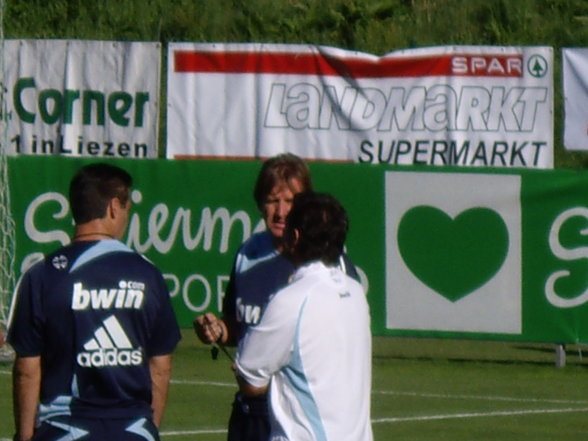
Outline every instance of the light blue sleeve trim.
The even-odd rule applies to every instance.
[[[49,419],[54,418],[57,416],[71,416],[71,408],[72,396],[59,395],[50,403],[46,404],[40,403],[38,411],[38,421],[42,422]]]
[[[103,240],[99,241],[79,256],[70,268],[70,274],[92,260],[108,253],[117,252],[133,252],[133,250],[118,240],[110,239],[108,240]]]
[[[305,299],[301,308],[296,327],[294,345],[292,358],[289,366],[284,369],[284,373],[305,413],[315,435],[317,441],[327,441],[326,433],[319,412],[318,407],[311,393],[308,381],[304,372],[299,343],[299,339],[300,325],[302,314],[305,308],[307,299]]]
[[[137,420],[130,425],[124,429],[128,432],[133,433],[148,441],[155,441],[154,437],[151,433],[146,426],[148,420],[144,417]]]

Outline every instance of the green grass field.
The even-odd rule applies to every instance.
[[[582,347],[568,347],[566,368],[556,368],[553,345],[446,340],[386,338],[378,337],[374,339],[373,364],[372,420],[375,440],[436,441],[492,440],[507,441],[585,441],[588,437],[588,360],[582,357]],[[168,406],[162,429],[162,439],[166,441],[217,441],[226,439],[226,425],[235,388],[228,359],[221,353],[216,361],[211,360],[209,349],[196,341],[191,331],[186,330],[175,356],[174,371]],[[10,392],[10,364],[0,364],[0,441],[9,441],[13,432]]]

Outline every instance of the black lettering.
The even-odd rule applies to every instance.
[[[83,154],[84,150],[83,142],[83,138],[84,137],[80,136],[78,138],[78,154]]]
[[[540,153],[540,151],[542,147],[546,147],[547,142],[535,142],[537,141],[531,143],[536,148],[535,153],[533,164],[534,165],[536,166],[538,164]]]
[[[52,140],[42,140],[41,143],[41,153],[46,154],[50,153],[50,154],[54,153],[54,141]]]
[[[104,156],[115,156],[114,151],[114,144],[111,142],[104,142],[105,147],[106,147],[103,153]]]
[[[100,153],[100,146],[97,142],[91,141],[87,143],[86,147],[88,154],[95,156],[99,155]]]
[[[515,141],[512,147],[510,158],[510,166],[516,165],[515,164],[515,158],[518,157],[521,165],[526,166],[527,165],[523,155],[522,154],[522,150],[525,149],[528,144],[527,142],[524,142],[517,147],[517,142]]]
[[[518,166],[525,167],[538,166],[542,152],[547,146],[547,142],[533,141],[516,141],[510,142],[502,140],[493,141],[485,140],[478,140],[475,145],[469,140],[458,141],[447,139],[420,139],[416,140],[404,139],[394,139],[390,141],[385,139],[375,140],[363,139],[360,144],[357,159],[359,163],[430,165],[442,166],[449,165],[507,167]],[[135,154],[135,157],[140,157],[139,144],[120,143],[114,146],[117,150],[118,156],[123,157]],[[141,145],[145,150],[143,156],[147,156],[147,145]],[[525,154],[529,149],[534,149],[534,153]],[[105,143],[105,147],[110,147],[110,143]],[[530,158],[533,154],[533,164]]]
[[[58,133],[55,139],[41,139],[36,135],[32,135],[30,139],[30,143],[24,142],[20,133],[9,140],[14,146],[17,153],[27,153],[41,155],[68,155],[77,154],[82,156],[125,157],[148,157],[148,144],[142,143],[137,143],[105,141],[86,141],[82,135],[78,136],[76,141],[68,145],[63,135]]]
[[[130,148],[129,144],[125,143],[121,143],[120,145],[119,143],[118,150],[119,156],[125,157],[129,156]]]
[[[359,162],[367,164],[371,164],[374,160],[374,156],[370,150],[368,150],[374,147],[374,146],[371,142],[366,139],[364,139],[359,146]]]
[[[441,161],[442,165],[447,165],[448,145],[446,141],[442,140],[435,140],[433,142],[431,154],[431,165],[436,165],[436,158],[439,157]]]
[[[496,165],[495,160],[497,157],[500,159],[502,166],[506,166],[507,163],[504,156],[508,151],[509,147],[508,143],[500,141],[494,142],[493,147],[492,154],[491,165]]]
[[[147,144],[143,143],[135,143],[134,148],[135,146],[135,150],[134,157],[141,157],[146,158],[148,155],[148,148]]]
[[[383,154],[384,146],[384,141],[380,140],[379,142],[378,140],[378,163],[391,163],[393,151],[394,142],[391,143],[388,152],[388,156],[385,158]]]
[[[478,159],[482,161],[483,165],[487,166],[488,162],[486,156],[486,149],[485,144],[484,142],[480,142],[477,147],[476,151],[472,160],[472,165],[475,165],[474,164]]]
[[[462,165],[466,165],[469,152],[470,141],[465,140],[460,149],[457,153],[457,145],[455,141],[451,141],[450,145],[449,158],[449,164],[456,165],[460,164],[460,159]],[[463,154],[463,159],[461,158]]]
[[[21,136],[19,135],[17,135],[10,140],[10,142],[15,144],[15,147],[16,153],[21,153]]]
[[[64,145],[64,140],[63,135],[59,134],[58,136],[58,140],[57,142],[60,155],[61,154],[71,154],[72,152],[72,150],[71,149],[67,149]]]
[[[429,144],[429,141],[425,140],[417,140],[415,146],[413,160],[413,164],[426,165],[427,161],[426,157],[424,160],[418,158],[419,155],[424,154],[426,155],[428,153],[428,149],[427,148],[423,149],[422,150],[420,146]]]
[[[394,148],[394,144],[396,143],[396,149],[394,157],[394,163],[396,164],[400,163],[398,159],[400,155],[405,155],[410,153],[412,147],[410,142],[406,140],[399,140],[397,141],[393,141],[392,144],[392,148]]]

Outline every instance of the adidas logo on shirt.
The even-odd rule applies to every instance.
[[[83,367],[99,367],[137,366],[143,363],[143,357],[141,349],[133,349],[131,342],[116,317],[112,315],[104,321],[102,325],[94,333],[94,337],[84,344],[85,351],[78,354],[77,359],[78,364]]]

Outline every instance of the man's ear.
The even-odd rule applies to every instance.
[[[119,199],[115,197],[110,200],[107,209],[107,213],[109,218],[113,218],[117,216],[121,208],[121,203]]]
[[[287,236],[284,238],[286,239],[284,245],[287,252],[290,256],[294,255],[300,236],[300,232],[298,229],[294,229],[287,232]]]
[[[294,238],[292,239],[294,240],[293,245],[296,245],[298,243],[300,236],[300,230],[295,228],[293,231]]]

